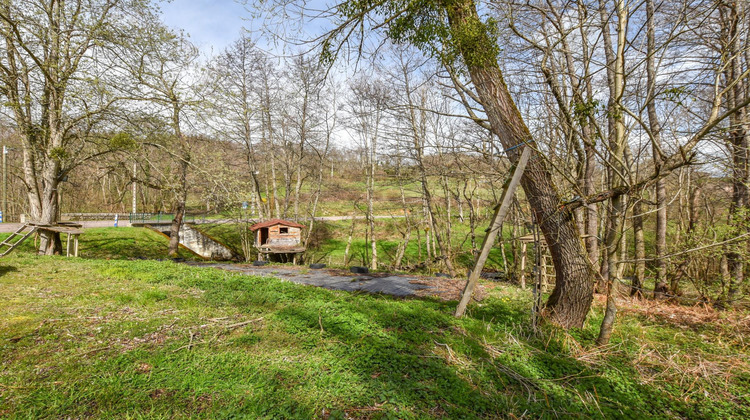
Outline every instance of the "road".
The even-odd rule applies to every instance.
[[[78,221],[78,223],[82,224],[84,228],[91,228],[110,227],[114,226],[114,220],[98,220],[96,221]],[[20,223],[0,223],[0,233],[8,233],[13,232],[20,228],[24,224]],[[130,223],[126,220],[122,221],[118,221],[118,227],[130,227]]]
[[[114,219],[110,220],[94,220],[76,221],[83,225],[83,229],[88,228],[114,227]],[[366,218],[363,216],[324,216],[315,218],[316,221],[337,221],[350,220],[354,218],[361,220]],[[194,220],[187,220],[188,223],[194,223],[198,224],[207,223],[232,223],[237,221],[233,219],[196,219]],[[18,223],[0,223],[0,233],[8,233],[13,232],[20,228],[24,224]],[[374,219],[404,218],[404,215],[376,215]],[[131,225],[127,218],[121,218],[118,222],[118,227],[130,227]]]

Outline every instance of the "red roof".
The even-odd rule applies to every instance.
[[[250,227],[250,230],[253,231],[263,228],[265,228],[277,225],[281,225],[291,227],[301,228],[305,228],[305,226],[291,221],[280,219],[270,219],[263,222],[257,223]]]

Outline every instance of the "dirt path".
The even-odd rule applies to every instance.
[[[355,274],[345,270],[325,269],[311,269],[304,267],[278,266],[264,266],[258,267],[245,264],[219,264],[186,262],[191,265],[209,267],[258,276],[270,276],[300,284],[311,285],[335,290],[358,291],[373,293],[382,293],[400,297],[415,296],[432,296],[447,300],[457,300],[465,283],[464,279],[454,279],[387,273]],[[480,300],[484,293],[484,289],[480,285],[476,295]]]

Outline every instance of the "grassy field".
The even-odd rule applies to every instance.
[[[0,416],[18,418],[368,418],[749,418],[750,408],[747,335],[749,314],[631,302],[621,313],[611,347],[596,348],[593,342],[602,313],[599,301],[585,328],[567,334],[546,327],[535,333],[530,327],[530,292],[506,285],[487,284],[488,297],[472,305],[465,319],[451,317],[455,302],[339,292],[163,261],[127,260],[144,256],[162,258],[167,243],[133,228],[89,230],[82,238],[82,253],[86,258],[38,257],[22,250],[0,260]]]

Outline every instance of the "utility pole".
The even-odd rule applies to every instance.
[[[8,207],[7,202],[7,159],[8,149],[7,145],[3,145],[2,158],[2,213],[4,222],[9,220],[9,216],[7,212]]]
[[[137,162],[134,162],[133,169],[133,173],[132,194],[132,212],[134,215],[137,211],[137,183],[136,179],[137,173]]]

